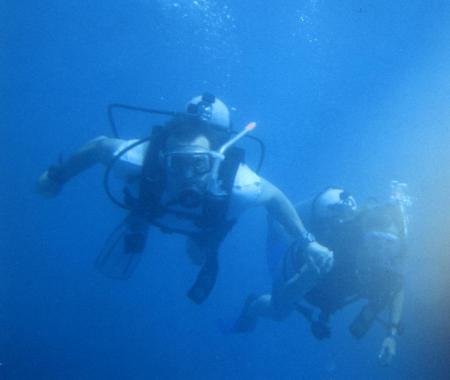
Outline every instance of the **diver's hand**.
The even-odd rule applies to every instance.
[[[334,261],[334,257],[333,252],[324,246],[315,241],[309,243],[306,247],[305,252],[306,256],[310,263],[317,271],[319,275],[323,275],[329,272],[333,265]]]
[[[57,196],[60,192],[62,188],[62,182],[52,179],[51,170],[52,169],[48,169],[39,177],[36,183],[36,192],[42,196],[46,198],[52,198]]]
[[[385,366],[387,366],[391,364],[396,354],[396,340],[394,336],[387,336],[383,341],[381,349],[378,358],[380,365]]]

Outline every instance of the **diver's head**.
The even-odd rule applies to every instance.
[[[199,206],[205,193],[210,173],[213,167],[214,160],[217,159],[217,154],[210,149],[210,142],[204,135],[188,133],[186,134],[178,134],[170,136],[166,141],[165,148],[162,154],[162,162],[166,175],[166,179],[167,191],[171,199],[179,202],[182,206],[191,208]]]
[[[320,226],[327,226],[332,227],[338,224],[341,224],[350,220],[353,219],[356,214],[357,208],[357,204],[355,198],[349,193],[343,189],[330,187],[328,188],[317,196],[313,203],[313,208],[312,210],[314,222]]]
[[[209,93],[203,93],[205,94],[193,98],[187,103],[186,108],[187,114],[192,115],[213,127],[229,132],[231,127],[230,114],[228,107],[219,99]]]
[[[202,199],[206,189],[215,160],[224,159],[216,151],[230,138],[231,126],[229,110],[225,104],[213,95],[207,93],[194,97],[187,103],[185,112],[176,116],[167,123],[167,133],[161,154],[164,169],[166,176],[167,191],[173,199],[177,199],[186,207],[196,207]]]

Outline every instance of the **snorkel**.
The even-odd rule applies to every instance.
[[[209,177],[207,189],[208,193],[212,194],[216,196],[225,195],[225,194],[222,188],[222,184],[219,178],[219,172],[221,164],[225,159],[225,154],[227,150],[254,129],[256,128],[256,122],[249,122],[243,130],[233,137],[219,148],[218,151],[212,152],[214,159],[213,165]]]

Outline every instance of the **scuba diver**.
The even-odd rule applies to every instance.
[[[153,113],[169,115],[170,119],[162,126],[154,126],[150,137],[140,140],[126,140],[101,136],[89,141],[65,161],[50,167],[37,180],[37,191],[44,196],[51,197],[56,196],[70,179],[97,163],[107,165],[105,180],[107,186],[109,173],[114,169],[125,180],[124,201],[112,197],[108,185],[105,190],[115,203],[128,210],[127,216],[110,236],[96,261],[97,269],[111,277],[126,278],[130,276],[144,251],[149,225],[157,226],[163,233],[177,233],[187,236],[187,252],[193,263],[201,267],[196,280],[187,295],[193,302],[200,304],[208,297],[216,281],[218,270],[218,253],[221,243],[232,228],[241,212],[252,206],[264,206],[271,218],[279,222],[289,236],[296,241],[299,250],[303,255],[314,257],[321,268],[330,267],[333,255],[331,251],[317,243],[306,230],[293,205],[279,189],[250,169],[244,162],[244,151],[233,145],[256,126],[251,122],[241,133],[233,134],[228,107],[212,94],[207,93],[189,100],[184,112],[149,111]]]
[[[406,209],[411,203],[404,184],[392,180],[390,200],[382,204],[373,200],[363,207],[358,207],[354,197],[342,189],[331,187],[320,193],[312,200],[299,204],[296,208],[307,229],[313,233],[318,241],[334,252],[334,263],[332,269],[312,286],[295,288],[289,283],[293,269],[299,265],[295,249],[295,242],[291,243],[276,221],[269,220],[268,247],[268,263],[274,277],[272,293],[257,297],[253,295],[248,296],[241,313],[234,326],[234,332],[245,332],[254,329],[258,317],[266,317],[275,320],[282,320],[293,311],[297,311],[309,322],[313,335],[318,339],[330,338],[331,332],[329,324],[331,316],[337,311],[358,301],[365,301],[364,305],[349,327],[349,331],[355,339],[361,339],[377,320],[387,329],[378,357],[380,364],[389,365],[396,354],[396,340],[401,331],[401,320],[404,296],[403,283],[403,269],[406,252],[406,240],[408,233],[408,220]],[[285,299],[292,291],[297,295],[294,301]],[[383,312],[387,313],[387,320],[380,317]],[[308,258],[301,257],[301,261],[308,262]]]

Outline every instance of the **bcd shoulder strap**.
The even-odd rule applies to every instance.
[[[151,140],[143,162],[142,174],[139,193],[139,199],[137,207],[144,213],[148,220],[152,220],[163,213],[160,203],[161,196],[164,190],[165,174],[160,165],[159,155],[164,143],[166,132],[165,128],[161,126],[155,126],[152,130]]]

